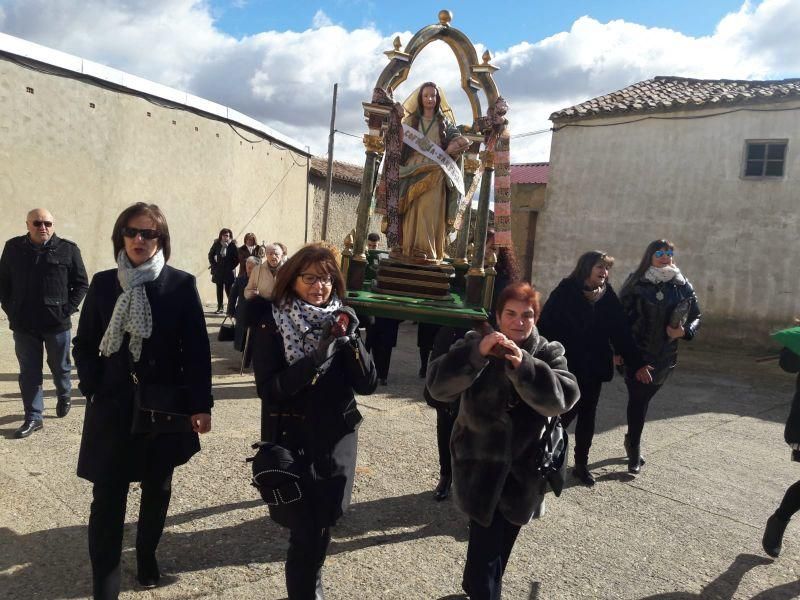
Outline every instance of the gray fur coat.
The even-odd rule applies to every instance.
[[[579,389],[574,375],[568,372],[563,346],[557,342],[548,342],[534,329],[533,334],[522,344],[523,360],[518,368],[512,369],[508,360],[482,356],[479,351],[480,334],[472,331],[452,346],[448,353],[434,360],[428,367],[427,386],[434,399],[445,402],[462,399],[450,442],[452,457],[454,495],[459,506],[470,518],[488,528],[497,509],[512,524],[523,525],[541,512],[546,484],[536,474],[536,453],[548,418],[569,411],[579,398]]]

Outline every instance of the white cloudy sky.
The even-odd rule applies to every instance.
[[[332,86],[339,82],[337,129],[360,136],[364,131],[361,102],[369,99],[374,83],[387,61],[383,54],[396,34],[406,43],[414,31],[382,31],[379,20],[351,27],[338,23],[335,2],[317,11],[305,26],[243,34],[229,34],[219,24],[214,4],[199,0],[0,0],[0,31],[104,64],[225,104],[255,118],[311,147],[313,154],[326,154]],[[562,31],[544,38],[512,43],[494,42],[493,63],[502,69],[495,75],[501,92],[509,101],[512,133],[519,134],[548,128],[550,112],[657,75],[677,75],[702,78],[765,79],[800,76],[800,0],[746,1],[720,19],[708,35],[688,35],[672,29],[641,25],[625,19],[602,21],[589,15],[578,17]],[[422,80],[433,79],[444,86],[461,122],[471,122],[454,59],[444,44],[433,44],[423,51],[397,96],[401,99]],[[512,147],[512,162],[548,160],[550,135],[515,137]],[[335,158],[359,164],[364,158],[360,140],[337,134]],[[463,29],[482,54],[484,48],[479,33]],[[417,28],[429,24],[423,14]]]

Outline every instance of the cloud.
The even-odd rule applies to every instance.
[[[336,129],[360,137],[365,131],[362,102],[370,99],[372,87],[388,62],[382,52],[390,49],[396,32],[381,32],[374,23],[350,31],[338,25],[321,9],[314,16],[311,27],[304,31],[267,31],[238,39],[221,32],[215,25],[209,2],[202,0],[88,0],[78,3],[47,0],[0,0],[0,30],[5,32],[179,88],[239,110],[304,143],[319,155],[326,152],[333,83],[339,82]],[[495,75],[501,93],[509,100],[512,133],[521,134],[549,127],[548,117],[551,112],[657,75],[678,75],[690,77],[760,79],[800,75],[800,46],[795,39],[800,28],[800,3],[795,0],[764,0],[759,3],[744,2],[738,10],[724,17],[710,36],[692,37],[675,31],[618,20],[603,23],[586,15],[576,20],[568,30],[541,40],[530,40],[495,52],[492,62],[502,69]],[[421,81],[434,80],[444,88],[460,122],[471,122],[470,108],[460,88],[460,77],[453,54],[445,44],[438,42],[428,45],[413,65],[409,79],[396,90],[396,99],[403,100]],[[513,138],[512,155],[514,162],[548,160],[549,134]],[[362,164],[365,153],[361,140],[342,134],[336,136],[336,158]],[[413,33],[400,31],[401,42],[407,43]],[[479,57],[485,48],[478,42]],[[464,32],[477,38],[479,32]]]
[[[313,26],[315,29],[333,25],[333,22],[323,10],[319,8],[314,15],[312,21]]]

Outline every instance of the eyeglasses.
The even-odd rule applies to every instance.
[[[140,235],[145,240],[151,240],[159,238],[161,234],[158,230],[152,229],[141,229],[130,227],[123,227],[121,232],[124,237],[131,238],[135,238]]]
[[[328,274],[321,275],[317,275],[312,273],[302,273],[297,276],[302,280],[302,282],[305,284],[310,286],[315,284],[318,281],[325,286],[331,285],[332,281],[332,277]]]
[[[669,249],[667,250],[658,250],[653,253],[656,258],[660,258],[666,256],[671,258],[674,254],[673,250]]]
[[[50,228],[54,225],[52,221],[36,220],[33,221],[32,222],[33,226],[38,228],[44,225],[46,228]]]

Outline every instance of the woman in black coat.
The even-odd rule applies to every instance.
[[[576,376],[581,392],[581,400],[561,418],[565,428],[577,417],[574,451],[575,466],[573,473],[583,484],[593,487],[595,480],[588,468],[588,458],[594,434],[596,414],[602,383],[612,380],[614,353],[622,355],[627,365],[638,372],[636,376],[648,381],[649,374],[633,341],[623,308],[607,277],[615,260],[603,251],[589,251],[580,256],[573,272],[558,285],[549,296],[537,326],[541,334],[549,340],[562,342],[571,372]]]
[[[330,250],[320,245],[308,245],[293,255],[277,273],[272,305],[262,299],[265,309],[254,330],[253,364],[258,394],[262,401],[262,440],[274,442],[294,451],[304,470],[303,501],[270,508],[271,518],[290,530],[285,572],[289,600],[322,598],[321,572],[330,540],[330,531],[349,504],[354,480],[357,444],[357,427],[362,419],[353,393],[370,394],[375,390],[377,378],[371,357],[358,337],[358,321],[354,311],[340,302],[345,293],[343,277]]]
[[[200,448],[198,434],[210,431],[212,402],[210,350],[202,307],[192,275],[165,265],[170,255],[170,238],[166,219],[157,206],[138,202],[121,213],[114,226],[112,238],[118,268],[98,273],[93,278],[81,312],[73,353],[79,377],[79,388],[87,400],[77,473],[94,484],[88,531],[94,598],[117,599],[120,583],[119,567],[129,482],[141,482],[142,493],[136,539],[137,579],[142,586],[155,587],[160,577],[155,552],[162,533],[171,495],[171,481],[174,468],[187,462]],[[154,409],[144,414],[135,406],[134,396],[137,388],[150,390]],[[163,404],[174,397],[177,401]]]
[[[223,314],[223,289],[226,299],[230,300],[230,291],[235,279],[235,270],[239,264],[239,256],[235,240],[230,229],[224,227],[220,232],[218,238],[212,245],[208,253],[208,257],[212,278],[212,282],[216,284],[217,298],[217,314]]]
[[[783,535],[791,517],[800,510],[800,480],[790,486],[786,491],[783,499],[775,513],[769,517],[762,540],[763,549],[769,556],[778,557],[781,551]],[[785,425],[784,436],[785,442],[792,447],[792,460],[800,462],[800,356],[788,348],[783,348],[780,355],[780,365],[783,370],[790,373],[797,373],[796,387],[789,416]]]
[[[620,292],[620,299],[627,316],[635,342],[644,362],[651,367],[650,381],[637,370],[635,365],[627,365],[625,379],[628,392],[627,418],[628,432],[625,436],[624,444],[628,459],[628,471],[632,474],[638,474],[644,462],[640,449],[640,442],[649,403],[665,382],[677,363],[678,339],[692,340],[700,326],[701,313],[693,287],[674,263],[674,245],[666,239],[652,241],[646,249],[638,267],[627,279]]]

